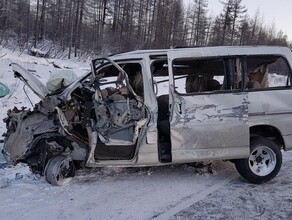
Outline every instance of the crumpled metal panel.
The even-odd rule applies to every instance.
[[[22,110],[18,112],[12,112],[8,113],[9,118],[6,118],[6,120],[9,120],[8,130],[6,135],[9,137],[5,139],[3,148],[4,152],[4,156],[8,163],[14,163],[24,155],[29,149],[29,147],[34,138],[34,135],[43,134],[43,133],[56,131],[57,129],[53,122],[53,120],[49,120],[46,116],[40,113],[33,113],[28,110]]]
[[[15,77],[19,78],[23,83],[29,87],[39,98],[43,99],[49,92],[46,87],[38,78],[34,76],[24,68],[18,64],[14,63],[11,63],[10,65],[14,71]]]
[[[180,96],[176,94],[174,100],[174,105],[171,132],[173,162],[190,159],[212,159],[235,158],[242,158],[248,156],[249,152],[249,137],[248,114],[248,110],[247,93],[224,93],[220,94],[193,95],[187,96]],[[186,157],[185,152],[192,152],[193,150],[192,157]]]

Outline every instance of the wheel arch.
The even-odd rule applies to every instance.
[[[48,161],[53,157],[57,155],[62,155],[65,149],[69,147],[71,151],[71,154],[74,149],[74,146],[70,143],[75,143],[81,148],[85,149],[86,151],[84,158],[84,161],[86,157],[87,159],[88,154],[88,150],[85,144],[73,137],[69,136],[65,136],[58,133],[52,132],[53,133],[48,133],[39,135],[35,137],[33,141],[31,142],[28,150],[26,153],[26,157],[21,161],[19,162],[23,162],[29,164],[33,172],[42,174]],[[49,150],[46,141],[49,140],[50,142],[54,141],[59,145],[63,147],[63,149],[59,151]],[[78,149],[77,152],[78,154]]]
[[[250,128],[250,138],[259,136],[268,138],[276,143],[279,148],[282,149],[282,147],[285,151],[285,142],[283,137],[282,134],[279,129],[271,125],[256,125],[251,127]]]

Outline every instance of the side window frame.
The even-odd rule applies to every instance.
[[[169,94],[169,77],[168,66],[165,67],[167,68],[164,68],[164,65],[167,65],[167,56],[160,56],[156,58],[157,59],[152,58],[150,68],[151,72],[151,76],[152,88],[156,97],[158,97],[162,95],[166,95]],[[167,85],[167,91],[161,91],[164,90],[158,87],[160,87],[159,84],[162,83],[166,83]],[[163,69],[168,69],[166,70],[165,71],[168,73],[165,75],[155,75],[160,71],[164,71]],[[162,79],[158,81],[155,80],[156,77],[165,77],[165,79]]]
[[[94,71],[95,77],[105,78],[110,77],[116,77],[116,80],[113,80],[106,83],[101,83],[101,84],[100,88],[108,84],[116,84],[115,87],[117,88],[119,87],[118,83],[122,83],[120,84],[124,86],[122,87],[128,87],[129,90],[134,96],[139,97],[144,100],[145,83],[143,82],[145,81],[143,71],[145,71],[145,69],[143,65],[143,62],[141,62],[141,59],[128,59],[116,60],[114,61],[108,58],[107,59],[108,62],[101,65],[95,70]],[[133,87],[133,83],[130,79],[131,77],[127,71],[125,70],[125,66],[128,64],[138,64],[140,67],[140,72],[142,79],[142,83],[143,95],[137,93],[136,89]],[[103,74],[100,74],[104,68],[106,68],[110,67],[111,66],[116,69],[119,73],[117,76],[103,76]],[[95,59],[98,60],[103,60],[101,59]]]
[[[244,84],[244,80],[246,73],[246,66],[244,63],[244,58],[237,56],[227,56],[229,57],[224,57],[220,58],[216,57],[205,58],[206,60],[217,59],[221,59],[224,70],[224,79],[220,90],[208,91],[195,92],[191,92],[187,93],[187,92],[183,93],[179,92],[176,88],[177,88],[175,74],[173,74],[174,85],[175,89],[174,91],[175,93],[180,95],[181,96],[189,96],[200,95],[213,94],[226,93],[230,93],[239,92],[243,90],[243,85],[239,88],[234,88],[233,83],[234,85],[235,73],[236,73],[235,68],[235,60],[238,59],[241,65],[241,80]],[[173,68],[174,68],[174,60],[173,59],[171,68]],[[201,58],[197,59],[195,60],[200,60]],[[174,69],[173,70],[175,73]]]
[[[247,83],[252,80],[249,80],[250,71],[249,73],[248,71],[249,66],[248,61],[248,56],[245,56],[244,63],[246,71],[245,81],[245,85],[246,85],[243,89],[243,91],[253,92],[254,91],[264,91],[279,90],[292,89],[292,71],[288,61],[287,60],[284,56],[280,55],[273,55],[278,57],[277,58],[273,63],[267,63],[268,67],[267,68],[274,63],[278,62],[277,60],[282,59],[282,61],[287,69],[287,74],[283,74],[284,75],[282,76],[287,76],[287,81],[286,79],[285,85],[275,86],[270,86],[258,88],[248,88]],[[266,55],[262,54],[264,55],[250,55],[250,57],[263,57]],[[267,74],[268,80],[267,82],[269,83],[269,74],[272,74],[268,71],[270,70],[267,70]],[[278,75],[282,75],[282,74],[278,74]]]

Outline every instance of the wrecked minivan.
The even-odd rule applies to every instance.
[[[62,185],[70,181],[75,174],[75,169],[79,167],[94,167],[115,166],[124,167],[155,166],[179,163],[188,163],[209,160],[225,160],[233,162],[241,176],[253,183],[264,183],[274,178],[278,173],[282,164],[282,151],[292,150],[292,101],[291,76],[292,54],[288,48],[278,47],[259,47],[220,47],[180,48],[164,50],[147,50],[127,52],[93,60],[91,64],[91,71],[68,85],[64,85],[54,91],[50,91],[26,70],[17,64],[11,64],[15,76],[19,78],[42,99],[33,109],[10,109],[6,119],[7,131],[4,135],[3,153],[8,163],[26,162],[33,172],[43,174],[47,181],[54,185]]]

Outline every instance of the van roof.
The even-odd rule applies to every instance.
[[[286,47],[272,46],[218,46],[214,47],[205,47],[183,48],[161,49],[137,50],[116,54],[108,56],[113,59],[121,59],[140,58],[152,56],[166,56],[167,54],[172,57],[186,57],[184,56],[191,57],[189,56],[196,57],[221,56],[244,55],[261,55],[259,54],[268,55],[277,55],[292,56],[290,49]]]

